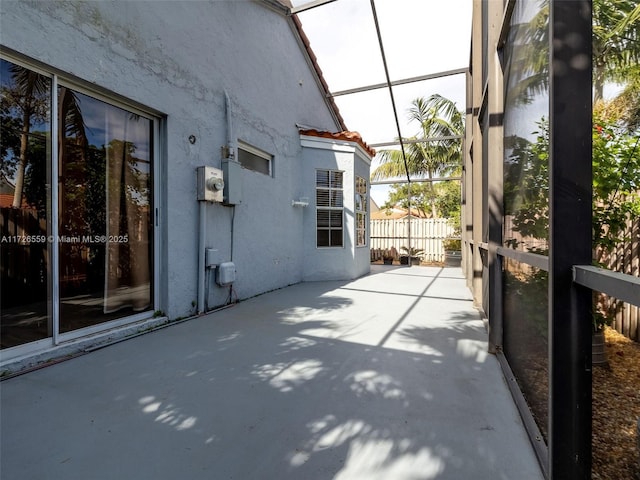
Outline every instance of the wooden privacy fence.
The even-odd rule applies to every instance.
[[[411,218],[411,245],[409,245],[409,219],[405,217],[400,219],[371,219],[370,224],[370,244],[372,261],[381,259],[383,254],[394,248],[400,256],[408,252],[400,247],[411,247],[412,251],[423,250],[418,256],[425,262],[445,262],[445,253],[443,245],[443,240],[454,237],[454,230],[450,225],[448,219],[435,219]]]
[[[3,308],[7,308],[31,298],[46,298],[47,277],[49,258],[46,224],[45,220],[39,217],[38,212],[32,209],[16,209],[9,207],[1,207],[0,212],[0,281],[3,291]]]
[[[625,235],[629,240],[618,245],[610,255],[601,251],[596,252],[597,260],[606,268],[618,272],[640,277],[640,219],[636,218],[628,221]],[[615,312],[612,327],[622,334],[636,341],[640,341],[640,308],[631,304],[619,302],[614,298],[605,296],[607,304]]]

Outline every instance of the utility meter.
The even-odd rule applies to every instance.
[[[224,183],[222,170],[213,167],[205,166],[197,167],[197,201],[219,202],[223,202],[223,197]]]

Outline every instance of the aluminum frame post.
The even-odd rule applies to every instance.
[[[549,408],[549,470],[551,479],[591,479],[591,381],[591,290],[572,282],[573,265],[590,264],[592,255],[591,235],[592,185],[591,159],[592,99],[591,37],[592,33],[591,0],[549,0],[549,99],[550,103],[549,190]]]

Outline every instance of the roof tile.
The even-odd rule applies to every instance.
[[[314,129],[301,129],[299,134],[310,136],[339,140],[353,142],[357,143],[373,158],[376,154],[375,150],[366,143],[358,132],[344,131],[334,133],[326,131]]]

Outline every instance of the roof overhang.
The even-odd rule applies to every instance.
[[[375,150],[368,146],[363,140],[359,133],[355,132],[343,131],[334,133],[315,129],[302,129],[299,131],[302,145],[304,147],[326,149],[340,151],[346,151],[352,153],[358,152],[361,157],[370,164],[375,154]]]

